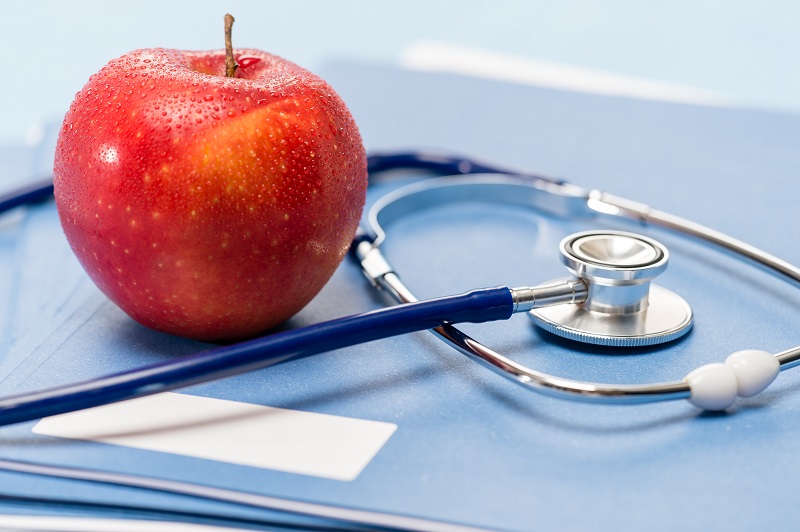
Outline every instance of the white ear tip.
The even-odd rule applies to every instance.
[[[738,383],[738,395],[742,397],[749,397],[757,394],[764,390],[778,375],[780,368],[778,360],[769,352],[758,350],[744,350],[733,353],[726,359],[725,364],[733,369]]]
[[[690,387],[691,394],[689,400],[694,405],[707,410],[723,410],[732,405],[737,396],[748,397],[755,395],[764,390],[776,377],[780,370],[780,365],[776,357],[768,352],[759,350],[743,350],[731,354],[724,363],[715,363],[702,366],[689,373],[684,379]]]
[[[691,394],[689,401],[694,405],[706,410],[723,410],[732,405],[737,395],[738,386],[736,376],[732,368],[722,363],[713,363],[699,367],[688,374],[684,379],[690,386]]]

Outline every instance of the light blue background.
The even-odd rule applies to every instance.
[[[226,9],[236,16],[235,46],[255,47],[281,55],[315,71],[330,58],[348,58],[390,63],[411,43],[424,38],[481,48],[726,92],[753,106],[800,111],[800,3],[791,1],[659,0],[629,1],[622,0],[444,1],[410,0],[401,2],[308,0],[281,2],[241,1],[192,1],[138,0],[133,2],[32,0],[24,2],[0,2],[0,99],[3,103],[0,141],[21,141],[35,125],[63,115],[72,97],[92,74],[112,58],[141,47],[207,49],[222,48],[222,16]]]

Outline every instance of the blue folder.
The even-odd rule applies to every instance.
[[[785,529],[800,520],[800,507],[790,502],[800,468],[797,452],[800,433],[800,369],[783,373],[766,392],[723,413],[704,413],[684,401],[638,406],[606,406],[563,401],[530,392],[469,361],[426,332],[339,350],[186,390],[181,393],[397,424],[397,430],[354,481],[342,481],[106,444],[35,435],[32,422],[0,428],[0,458],[129,473],[288,498],[424,518],[496,530],[672,530]],[[331,62],[320,72],[344,98],[358,122],[368,151],[427,148],[458,152],[557,175],[581,186],[606,190],[713,227],[795,263],[800,263],[800,116],[734,108],[716,108],[574,93],[442,74],[414,73],[389,67]],[[576,344],[539,331],[521,314],[504,323],[464,326],[467,332],[506,355],[547,373],[594,382],[639,383],[680,379],[697,366],[722,360],[736,350],[754,348],[777,352],[800,344],[800,292],[785,282],[703,244],[620,221],[572,220],[475,202],[421,212],[395,224],[383,249],[419,298],[461,292],[477,286],[531,285],[565,275],[555,248],[562,237],[576,231],[600,227],[639,231],[655,237],[672,250],[670,268],[657,282],[684,296],[695,310],[695,327],[685,339],[658,348],[619,350]],[[5,217],[0,225],[0,394],[4,395],[84,379],[196,352],[211,346],[150,331],[132,321],[99,293],[76,262],[63,237],[53,203],[45,203]],[[285,522],[310,527],[315,521],[244,507],[140,490],[0,472],[0,513],[150,517],[156,516],[266,528]],[[355,263],[347,258],[318,297],[286,325],[291,328],[384,306],[390,299],[372,291]],[[49,166],[49,148],[0,148],[3,175],[32,176]],[[372,186],[368,202],[421,175],[400,171]],[[55,506],[44,499],[72,501]]]

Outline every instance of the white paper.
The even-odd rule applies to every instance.
[[[173,393],[164,393],[46,418],[34,426],[33,433],[65,438],[94,441],[146,450],[162,452],[345,481],[354,480],[382,447],[397,428],[396,424],[243,403],[233,401]]]

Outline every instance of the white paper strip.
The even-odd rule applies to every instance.
[[[743,105],[731,96],[718,92],[611,73],[598,70],[489,51],[481,49],[430,41],[419,41],[406,48],[399,57],[401,66],[410,70],[452,73],[508,82],[532,85],[564,90],[606,95],[724,107],[733,107]]]
[[[382,447],[397,428],[395,424],[264,406],[176,393],[165,393],[42,419],[32,430],[37,434],[92,441],[314,476],[345,481],[354,480]]]

